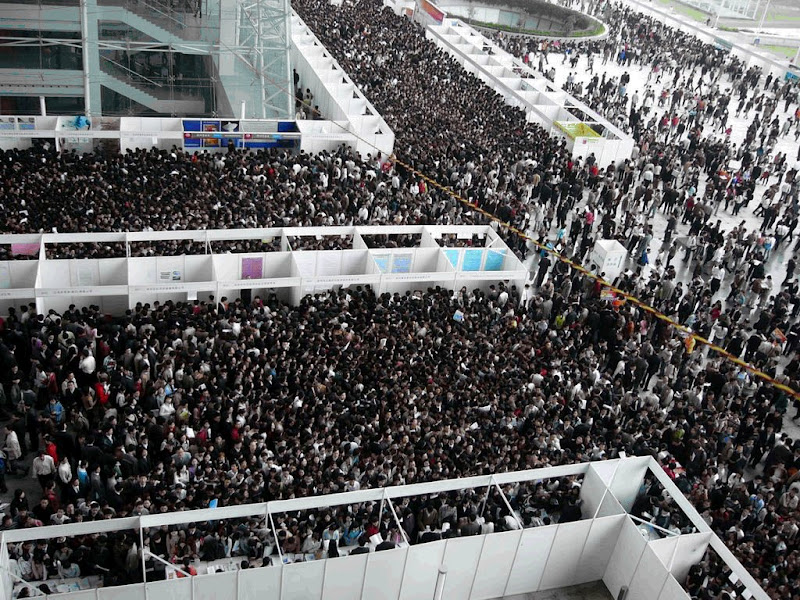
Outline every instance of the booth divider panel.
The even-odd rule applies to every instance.
[[[674,554],[677,548],[678,540],[678,536],[671,536],[648,542],[650,547],[665,567],[665,568],[669,569],[673,559]]]
[[[503,597],[508,580],[517,547],[521,538],[523,530],[516,530],[507,532],[491,534],[486,536],[479,564],[476,573],[471,599],[478,600]]]
[[[435,591],[438,574],[438,566],[441,565],[445,550],[446,541],[437,541],[424,544],[414,545],[409,548],[404,573],[400,596],[401,600],[409,600],[433,598]]]
[[[595,519],[592,524],[577,566],[575,584],[597,581],[602,579],[617,542],[623,523],[628,519],[624,514]]]
[[[408,547],[385,551],[369,553],[362,599],[367,600],[377,599],[384,600],[392,600],[399,597]]]
[[[283,576],[281,600],[315,600],[321,598],[325,568],[325,560],[316,560],[314,561],[290,564],[283,567]],[[219,600],[222,595],[213,600]]]
[[[577,578],[576,572],[582,549],[588,536],[592,521],[588,520],[559,524],[547,563],[540,584],[539,588],[544,590],[572,585]]]
[[[580,490],[581,507],[582,519],[590,519],[594,518],[596,512],[600,507],[607,488],[597,473],[590,469],[585,474]]]
[[[591,463],[589,469],[590,471],[594,471],[598,474],[605,485],[610,486],[616,472],[618,463],[617,461],[602,460]]]
[[[263,600],[266,598],[273,598],[277,600],[280,598],[282,565],[240,571],[238,584],[239,588],[238,598],[229,600]],[[278,560],[277,556],[273,559]]]
[[[691,567],[701,561],[704,556],[711,537],[711,533],[694,533],[680,536],[676,553],[671,567],[668,567],[672,575],[681,582],[685,579]]]
[[[108,588],[97,588],[97,596],[98,600],[146,600],[146,592],[143,584],[133,584]]]
[[[629,585],[632,579],[637,565],[647,543],[632,520],[626,517],[623,521],[615,549],[612,554],[603,577],[603,581],[611,595],[616,598],[621,588]]]
[[[605,495],[596,516],[599,518],[621,514],[625,514],[627,513],[611,491],[608,491]]]
[[[127,258],[110,258],[98,260],[100,285],[128,285]]]
[[[317,260],[316,277],[325,277],[336,276],[347,273],[343,271],[342,265],[344,252],[336,251],[319,251],[317,254]]]
[[[630,511],[635,501],[645,474],[648,469],[650,457],[643,457],[619,462],[613,481],[609,487],[617,499],[626,511]]]
[[[228,598],[235,598],[236,582],[236,572],[230,572],[228,573],[219,573],[200,575],[193,578],[194,594],[191,600],[218,600]],[[108,600],[117,600],[115,596]]]
[[[48,600],[96,600],[96,596],[94,590],[85,590],[76,592],[57,594],[52,594],[47,596]],[[39,598],[43,598],[43,596],[38,596]]]
[[[295,276],[300,276],[304,278],[310,278],[315,276],[316,270],[316,259],[315,252],[296,251],[292,253],[292,258],[294,262],[292,273]]]
[[[483,541],[483,536],[471,536],[465,537],[448,539],[442,563],[447,567],[447,576],[443,596],[445,598],[469,598],[470,590],[479,563]]]
[[[520,594],[533,592],[539,589],[542,576],[544,572],[555,536],[559,525],[551,525],[527,529],[523,531],[521,542],[511,572],[505,594],[510,595]]]
[[[664,583],[660,594],[657,600],[689,600],[690,597],[679,582],[671,575],[669,575]]]
[[[632,580],[630,584],[628,596],[631,598],[640,598],[645,599],[654,598],[658,598],[664,585],[669,573],[651,548],[647,546],[642,554]]]
[[[366,573],[368,555],[362,554],[325,560],[325,573],[322,594],[323,600],[360,600],[362,583]],[[262,600],[263,596],[259,598],[254,598],[251,600]]]
[[[147,584],[147,597],[160,600],[186,600],[192,598],[192,580],[189,578],[182,578],[178,579],[152,582]]]

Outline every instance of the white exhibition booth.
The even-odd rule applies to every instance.
[[[367,502],[379,503],[399,525],[394,504],[402,498],[471,489],[481,492],[489,488],[570,475],[581,475],[581,521],[444,540],[360,555],[289,563],[276,547],[273,566],[108,588],[94,588],[49,596],[61,600],[263,600],[432,600],[438,583],[443,589],[442,599],[481,600],[602,581],[614,599],[627,587],[626,600],[685,600],[690,598],[681,585],[691,566],[701,561],[710,546],[731,569],[731,581],[738,581],[746,599],[769,600],[767,595],[706,524],[651,456],[588,463],[255,504],[0,532],[1,600],[11,600],[13,593],[27,584],[13,578],[14,564],[10,564],[7,543],[127,529],[139,537],[144,528],[249,517],[262,518],[275,535],[273,515]],[[647,470],[657,478],[694,525],[696,533],[645,537],[642,531],[649,528],[625,513],[631,508]]]
[[[93,304],[106,313],[118,315],[140,302],[206,300],[208,296],[237,298],[247,289],[253,297],[273,291],[283,300],[297,304],[306,294],[355,285],[371,285],[377,293],[422,290],[438,285],[450,289],[483,289],[502,280],[522,288],[529,272],[491,226],[358,226],[108,233],[0,235],[0,245],[10,245],[12,253],[27,254],[28,260],[0,260],[0,314],[6,314],[8,307],[35,302],[40,313]],[[119,257],[92,259],[52,259],[59,244],[105,244],[119,251]],[[136,256],[136,248],[171,240],[192,241],[199,254]],[[275,246],[279,251],[229,253],[223,249],[247,240]],[[381,246],[380,240],[399,235],[414,236],[414,247],[393,248]],[[314,242],[330,240],[342,250],[301,250],[303,239]]]
[[[619,276],[623,269],[627,258],[628,252],[626,248],[621,243],[616,240],[610,240],[602,239],[596,241],[590,257],[590,262],[597,266],[597,273],[604,273],[603,278],[607,281],[612,282]]]
[[[539,123],[549,134],[564,137],[574,157],[584,157],[594,152],[599,166],[605,167],[613,161],[619,164],[631,156],[634,145],[633,138],[619,129],[583,103],[555,85],[463,21],[449,17],[443,19],[442,25],[430,24],[426,25],[426,36],[458,62],[467,71],[473,74],[504,97],[506,103],[525,111],[528,122]],[[556,123],[569,123],[582,124],[601,135],[579,135],[574,137],[566,136]]]
[[[380,151],[385,156],[391,155],[394,147],[394,134],[382,117],[344,70],[297,14],[292,10],[291,23],[292,39],[290,61],[300,77],[300,86],[304,89],[310,89],[314,96],[312,104],[318,107],[326,121],[308,120],[297,121],[298,127],[310,139],[302,148],[307,152],[318,152],[324,149],[334,150],[344,141],[364,156]]]
[[[119,143],[119,151],[156,148],[169,151],[173,146],[191,151],[226,151],[228,138],[238,147],[257,148],[277,145],[295,151],[315,153],[325,150],[334,151],[344,144],[353,148],[364,158],[377,152],[390,157],[394,148],[394,133],[377,111],[300,18],[292,11],[290,60],[300,76],[300,85],[311,90],[322,115],[322,119],[307,119],[284,121],[266,119],[208,118],[197,119],[158,117],[94,117],[90,119],[77,118],[80,124],[76,127],[76,116],[0,116],[0,149],[30,148],[34,139],[51,141],[57,149],[91,152],[105,142]],[[195,122],[196,127],[187,130],[187,123]]]

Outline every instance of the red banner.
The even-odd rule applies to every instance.
[[[419,0],[420,9],[430,16],[437,24],[441,24],[446,14],[428,0]]]

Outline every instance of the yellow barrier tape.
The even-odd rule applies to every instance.
[[[579,264],[532,238],[516,227],[470,202],[448,187],[444,186],[398,158],[394,153],[389,159],[422,179],[459,202],[475,210],[520,237],[531,243],[541,251],[546,252],[571,268],[600,283],[621,297],[694,339],[695,342],[700,343],[732,362],[747,370],[750,374],[760,379],[795,398],[800,399],[800,392],[776,380],[756,367],[733,355],[726,350],[693,332],[692,330],[637,298],[615,287],[598,275],[593,273]]]

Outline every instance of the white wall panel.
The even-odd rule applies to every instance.
[[[618,461],[609,461],[605,460],[603,461],[597,461],[590,464],[589,470],[594,471],[599,475],[601,479],[606,485],[610,485],[613,479],[617,469]]]
[[[625,510],[610,491],[605,494],[605,495],[596,516],[599,518],[615,515],[627,514]]]
[[[606,486],[598,474],[590,469],[585,475],[583,481],[580,491],[580,497],[582,501],[581,507],[582,519],[592,519],[599,508],[606,490]]]
[[[128,283],[127,262],[127,258],[111,258],[107,259],[101,259],[98,261],[99,265],[99,275],[100,285],[124,285]]]
[[[64,288],[71,287],[71,281],[70,270],[68,266],[69,261],[63,260],[55,260],[51,261],[41,261],[41,275],[42,287],[51,288]]]
[[[626,515],[618,515],[594,520],[590,529],[577,567],[575,584],[601,580],[604,574],[617,542],[621,528],[627,519]]]
[[[626,511],[630,511],[634,503],[645,474],[647,470],[650,457],[638,457],[618,462],[618,467],[613,480],[609,487]]]
[[[539,589],[540,583],[557,530],[559,525],[547,526],[525,529],[521,541],[508,583],[506,594],[511,595],[533,592]]]
[[[110,588],[99,588],[97,596],[98,600],[145,600],[145,590],[143,584],[134,584],[132,585],[128,585]]]
[[[442,562],[448,569],[443,598],[468,598],[474,577],[479,563],[483,541],[483,536],[470,536],[459,538],[450,538],[447,542]]]
[[[365,575],[368,558],[366,554],[329,559],[325,560],[325,574],[322,595],[323,600],[360,600],[362,583]],[[263,600],[263,596],[259,598],[254,598],[251,600]]]
[[[180,579],[152,582],[147,584],[147,594],[149,599],[168,600],[184,600],[191,599],[192,595],[192,582],[190,578],[180,578]]]
[[[408,548],[399,548],[397,549],[370,553],[367,565],[366,576],[362,598],[366,600],[393,600],[399,597],[401,582],[402,584],[403,572]]]
[[[298,275],[302,277],[314,277],[316,270],[316,257],[314,252],[307,252],[296,252],[292,253],[292,258],[295,265],[291,273],[296,276]]]
[[[649,599],[658,598],[660,594],[665,581],[670,574],[650,547],[646,547],[643,552],[629,587],[629,592],[628,597],[632,599]]]
[[[609,561],[603,580],[612,597],[616,597],[622,586],[629,585],[637,565],[647,543],[635,525],[630,519],[626,518],[623,523],[616,546]]]
[[[94,590],[88,590],[86,591],[82,591],[60,594],[52,594],[47,596],[48,600],[96,600],[96,596]],[[39,598],[44,598],[44,596],[33,596]],[[32,584],[35,588],[34,582]]]
[[[214,267],[217,279],[221,281],[231,281],[240,279],[240,262],[243,257],[257,257],[262,256],[262,253],[244,253],[242,254],[217,254],[213,255]]]
[[[412,546],[409,548],[400,596],[401,600],[426,600],[434,597],[435,588],[438,575],[438,568],[442,563],[446,544],[445,540]]]
[[[129,259],[129,284],[133,285],[155,283],[157,280],[157,266],[155,257],[134,257]]]
[[[479,565],[477,570],[471,598],[475,600],[481,600],[489,598],[497,598],[503,596],[517,546],[522,534],[521,530],[486,535]]]
[[[321,598],[325,565],[325,561],[321,560],[295,563],[283,567],[283,576],[281,600],[317,600]],[[219,595],[216,600],[225,597]]]
[[[184,280],[197,282],[200,281],[210,281],[212,278],[212,259],[211,255],[187,255],[185,258],[185,269]]]
[[[276,566],[242,570],[239,575],[239,593],[238,600],[263,600],[266,598],[280,598],[282,565]],[[231,597],[226,600],[233,600]]]
[[[361,274],[365,273],[367,261],[369,257],[369,252],[364,250],[351,250],[340,253],[342,254],[341,270],[342,274],[351,275]]]
[[[548,589],[572,585],[576,578],[576,571],[580,558],[581,550],[587,538],[592,521],[588,520],[559,524],[539,589]]]
[[[69,260],[70,278],[70,284],[73,287],[88,286],[97,286],[101,285],[99,273],[99,261]]]
[[[711,533],[698,533],[679,536],[677,549],[670,571],[673,576],[679,581],[684,581],[691,567],[702,560],[707,549],[708,544],[711,537]]]
[[[226,572],[203,575],[199,575],[193,578],[194,592],[194,596],[191,600],[218,600],[234,597],[236,588],[236,572]],[[108,600],[116,600],[116,596],[114,598]]]
[[[678,542],[678,537],[676,536],[662,538],[648,543],[648,544],[665,567],[669,569],[673,559],[674,554],[676,550]]]
[[[273,253],[264,253],[264,272],[264,278],[285,277],[291,276],[291,253],[279,253],[275,252]]]
[[[678,581],[674,577],[670,575],[665,582],[658,600],[689,600],[689,596]]]

